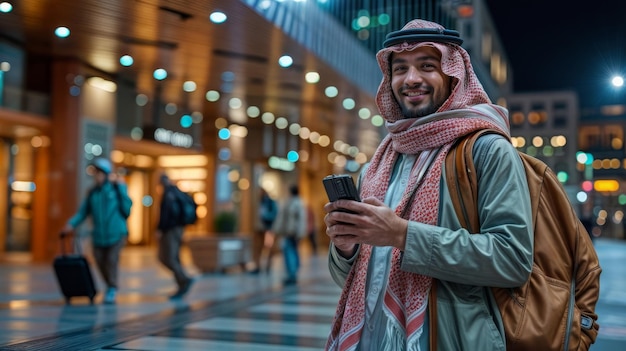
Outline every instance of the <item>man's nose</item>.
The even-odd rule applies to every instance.
[[[421,82],[423,77],[422,76],[420,71],[415,67],[411,66],[409,68],[405,78],[405,82],[410,83],[417,83]]]

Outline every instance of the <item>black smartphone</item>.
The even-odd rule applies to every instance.
[[[351,200],[360,201],[360,197],[357,190],[353,179],[351,175],[345,174],[339,175],[329,175],[323,178],[323,183],[328,197],[331,202],[341,199],[347,199]]]

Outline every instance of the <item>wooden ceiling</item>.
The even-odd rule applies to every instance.
[[[361,120],[356,113],[358,109],[347,111],[341,107],[342,92],[351,92],[361,107],[368,107],[375,114],[374,98],[353,86],[342,76],[239,0],[16,0],[11,2],[15,8],[10,13],[0,14],[0,37],[39,55],[54,57],[75,57],[92,67],[115,79],[123,79],[136,82],[138,92],[152,97],[157,83],[162,87],[162,100],[185,106],[190,110],[202,111],[205,115],[204,123],[212,123],[217,116],[228,117],[228,98],[239,97],[245,106],[258,106],[262,112],[270,112],[329,136],[366,149],[369,156],[380,132],[367,120]],[[217,10],[224,12],[229,18],[222,24],[211,23],[208,15]],[[320,72],[321,82],[315,85],[306,83],[304,77],[307,71]],[[278,58],[286,53],[294,58],[294,65],[288,68],[278,66]],[[156,82],[152,75],[156,67],[168,70],[168,77],[163,82]],[[218,102],[206,102],[205,93],[210,90],[220,91],[223,98]],[[333,99],[324,96],[324,90],[329,84],[339,88],[340,96]],[[59,26],[70,28],[71,36],[62,39],[55,36],[54,31]],[[135,63],[129,67],[120,66],[119,58],[124,55],[132,55]],[[184,92],[181,85],[187,80],[196,82],[196,92]],[[232,79],[224,80],[224,72],[232,72]]]

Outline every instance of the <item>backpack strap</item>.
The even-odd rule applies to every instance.
[[[446,181],[454,208],[457,216],[462,226],[475,233],[479,231],[480,227],[477,206],[477,175],[474,164],[472,152],[475,143],[477,139],[486,134],[503,134],[497,130],[485,129],[477,131],[471,133],[458,139],[448,152],[445,161],[445,167]],[[437,308],[436,289],[437,281],[433,280],[429,296],[429,347],[430,351],[437,351]],[[468,206],[464,206],[464,204],[475,204]]]
[[[437,280],[433,278],[432,282],[431,287],[429,294],[428,304],[429,318],[429,351],[437,351],[437,334],[438,336],[437,327],[437,301],[436,296],[437,284]]]
[[[460,138],[452,147],[446,156],[445,165],[446,183],[447,183],[450,195],[457,217],[464,228],[477,232],[479,227],[479,220],[476,206],[464,206],[464,204],[472,204],[476,203],[477,197],[477,186],[476,173],[471,153],[475,142],[481,132],[476,132]],[[469,161],[466,159],[469,155]]]
[[[452,147],[446,156],[445,165],[446,181],[454,208],[461,225],[474,233],[478,232],[480,228],[479,218],[477,205],[478,199],[478,186],[477,173],[474,165],[473,156],[473,148],[476,141],[482,136],[488,134],[493,134],[504,135],[500,132],[492,129],[483,129],[469,134],[459,139]]]
[[[90,188],[85,199],[86,203],[86,211],[88,215],[91,215],[92,211],[91,199],[93,194],[96,189],[96,187],[94,186]]]
[[[122,193],[118,181],[113,181],[112,184],[114,188],[118,202],[118,207],[119,211],[123,218],[127,218],[129,216],[124,209],[124,206]]]

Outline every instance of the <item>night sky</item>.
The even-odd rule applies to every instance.
[[[591,1],[569,0],[531,0],[519,1],[485,0],[488,6],[513,69],[515,92],[532,92],[548,90],[574,90],[578,93],[582,107],[593,107],[601,104],[626,103],[626,86],[616,89],[610,85],[610,78],[615,72],[626,76],[626,0],[599,0]]]

